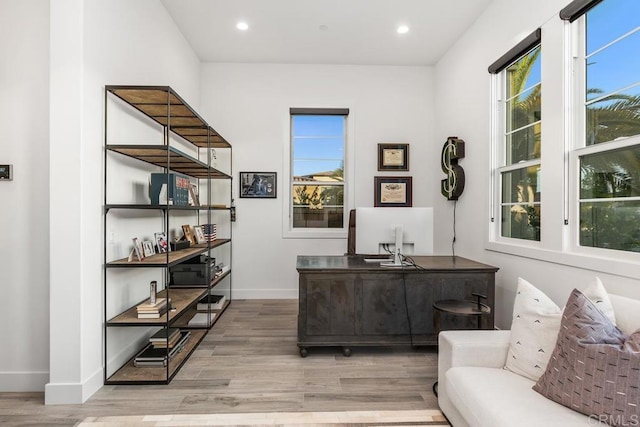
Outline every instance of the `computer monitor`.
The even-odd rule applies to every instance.
[[[380,208],[364,207],[356,209],[356,254],[375,255],[386,254],[393,255],[392,263],[384,263],[381,265],[401,266],[402,255],[406,256],[417,255],[431,255],[433,251],[433,208],[420,207],[402,208]]]

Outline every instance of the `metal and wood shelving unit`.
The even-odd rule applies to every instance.
[[[171,284],[170,268],[203,255],[210,255],[220,248],[226,248],[226,260],[231,266],[231,220],[232,198],[231,145],[168,86],[105,86],[104,224],[104,349],[104,384],[167,384],[172,379],[231,302],[231,270],[217,277],[211,277],[210,269],[206,268],[206,284],[182,285],[178,287]],[[169,239],[170,233],[180,228],[173,215],[190,215],[198,222],[228,221],[224,237],[182,249],[151,255],[140,261],[135,258],[108,259],[107,242],[112,241],[110,217],[115,212],[126,212],[138,219],[148,216],[150,221],[161,219],[161,227]],[[110,203],[110,163],[118,159],[132,165],[168,175],[173,172],[184,174],[197,183],[198,187],[206,190],[201,204],[196,206],[176,206],[167,201],[154,205],[147,200],[134,200],[130,203]],[[134,367],[134,359],[148,342],[148,337],[163,328],[167,331],[169,327],[189,330],[190,336],[179,353],[170,358],[166,348],[167,364],[159,367]],[[142,119],[161,136],[162,144],[150,144],[146,141],[139,144],[111,144],[109,120],[118,120],[124,113]],[[138,318],[136,306],[144,302],[145,288],[148,300],[149,281],[137,280],[136,269],[160,269],[157,297],[170,299],[172,307],[158,318],[146,319]],[[198,302],[223,282],[226,301],[220,310],[207,310],[208,326],[189,326],[188,322],[195,313]],[[137,328],[134,334],[139,347],[127,350],[109,348],[110,340],[127,328]],[[211,149],[227,149],[228,171],[224,172],[212,166]],[[221,203],[212,188],[214,180],[227,180],[229,186]],[[126,308],[114,315],[111,305],[122,306],[124,300]],[[111,108],[119,109],[114,119],[108,114]],[[122,242],[122,247],[131,247],[131,240]],[[127,279],[127,273],[134,274],[134,279]],[[129,335],[115,344],[126,342]]]

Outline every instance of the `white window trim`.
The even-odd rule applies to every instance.
[[[507,105],[516,95],[506,99],[506,71],[508,67],[498,73],[491,75],[491,116],[490,155],[491,175],[490,180],[491,184],[490,195],[490,217],[488,243],[505,243],[509,245],[515,244],[527,247],[541,247],[541,241],[529,240],[502,236],[502,173],[523,169],[531,166],[542,165],[541,159],[533,159],[506,165],[506,151],[505,147],[506,139],[505,129],[506,125],[506,113]],[[512,133],[517,131],[542,122],[541,120],[508,132]],[[523,93],[539,85],[544,89],[541,77],[541,82],[524,89]],[[542,206],[542,200],[539,200],[535,205]],[[518,60],[529,53],[530,51],[521,56]],[[544,95],[542,99],[544,103]]]
[[[637,144],[639,136],[604,144],[584,147],[584,102],[577,88],[581,82],[573,80],[573,75],[581,76],[578,37],[584,24],[584,17],[571,24],[565,21],[557,22],[555,16],[543,26],[544,55],[542,61],[542,74],[562,76],[556,85],[556,79],[546,78],[543,87],[543,108],[546,120],[542,130],[542,166],[545,170],[542,197],[544,201],[545,214],[543,218],[540,243],[500,237],[499,209],[501,204],[496,198],[500,189],[499,160],[500,149],[492,142],[501,134],[500,119],[503,107],[499,103],[500,75],[491,75],[491,137],[490,162],[491,167],[489,223],[485,250],[587,270],[637,279],[640,254],[608,249],[585,247],[579,246],[579,156],[599,151],[626,147]],[[552,168],[562,168],[555,176],[562,179],[562,186],[552,198],[559,200],[550,200],[550,189],[545,183]],[[551,141],[562,141],[552,154],[549,149]],[[554,97],[544,96],[547,91],[554,91]],[[561,98],[556,93],[563,93]]]
[[[290,219],[292,214],[291,193],[291,170],[292,166],[291,147],[291,116],[289,108],[293,106],[304,108],[304,104],[294,103],[284,110],[285,123],[283,123],[286,137],[283,146],[283,175],[281,188],[283,188],[282,195],[282,209],[283,213],[282,224],[282,237],[288,239],[346,239],[348,234],[349,211],[355,206],[354,188],[355,184],[355,164],[354,160],[355,146],[355,109],[348,103],[337,105],[314,104],[308,108],[349,108],[349,114],[346,119],[344,165],[345,170],[344,183],[344,227],[339,229],[302,228],[292,229]]]

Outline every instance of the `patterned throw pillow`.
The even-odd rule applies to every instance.
[[[533,389],[550,399],[567,407],[615,426],[627,426],[640,421],[640,329],[628,337],[622,332],[587,298],[579,290],[574,290],[569,298],[562,317],[561,327],[557,342],[546,370]]]
[[[562,311],[546,294],[522,278],[518,278],[518,283],[513,312],[509,350],[505,365],[506,369],[535,381],[544,373],[551,354],[555,346],[560,326]],[[584,290],[584,294],[615,323],[615,319],[612,306],[608,295],[600,279],[596,277],[596,281]]]
[[[560,324],[562,310],[544,293],[522,278],[518,278],[518,284],[514,304],[510,343],[505,368],[513,372],[536,381],[545,371],[550,356],[555,345]]]

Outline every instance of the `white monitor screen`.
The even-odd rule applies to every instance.
[[[419,207],[404,208],[390,207],[380,208],[364,207],[356,209],[356,245],[355,249],[357,254],[373,255],[389,253],[385,247],[391,252],[395,252],[396,228],[402,226],[402,247],[400,253],[406,256],[415,255],[433,255],[433,208]]]

